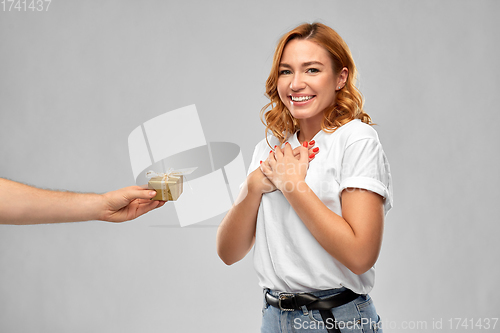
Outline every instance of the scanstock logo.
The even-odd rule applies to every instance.
[[[213,142],[207,143],[195,105],[190,105],[158,116],[147,121],[133,130],[128,137],[129,154],[134,178],[137,185],[143,185],[148,183],[146,173],[150,170],[160,173],[165,173],[171,169],[175,170],[198,167],[193,173],[185,177],[183,188],[183,192],[176,201],[167,202],[167,205],[174,205],[180,225],[185,226],[196,224],[228,211],[238,196],[240,186],[246,179],[245,167],[240,147],[234,143],[224,142]]]

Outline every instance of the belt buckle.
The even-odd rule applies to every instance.
[[[295,311],[295,309],[291,309],[285,308],[282,307],[282,300],[289,299],[291,299],[295,297],[295,295],[294,294],[286,293],[280,293],[278,298],[279,304],[279,306],[280,310],[285,311]]]

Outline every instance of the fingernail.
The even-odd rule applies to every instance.
[[[270,150],[270,154],[271,153],[274,151]]]
[[[314,158],[315,156],[315,154],[312,154],[308,157],[310,158]]]
[[[262,164],[262,161],[260,161],[260,164]]]
[[[310,145],[314,145],[315,143],[314,139],[313,141],[312,139],[309,143]]]
[[[304,141],[303,145],[304,147],[308,147],[308,142],[306,141]]]
[[[278,146],[276,145],[273,147],[276,148]]]
[[[288,142],[284,143],[287,145],[290,143]]]
[[[155,191],[150,191],[149,195],[152,196],[154,196],[158,193]]]
[[[319,150],[319,148],[317,147],[313,149],[313,152],[318,152]]]

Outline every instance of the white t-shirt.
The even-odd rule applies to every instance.
[[[277,190],[263,195],[258,212],[254,253],[254,263],[259,279],[259,285],[263,288],[287,292],[305,292],[345,287],[359,294],[367,294],[373,288],[375,271],[373,267],[362,275],[356,275],[329,254],[315,239],[281,192]],[[336,214],[342,216],[340,197],[343,189],[350,187],[367,189],[385,197],[384,206],[386,215],[392,206],[392,183],[389,165],[376,132],[372,127],[356,119],[342,126],[331,134],[321,130],[314,136],[315,146],[321,149],[309,166],[305,180],[308,185],[325,205]],[[265,139],[256,145],[248,173],[254,171],[268,156],[270,149]],[[293,149],[300,145],[295,134],[287,139]],[[268,139],[271,146],[280,145],[278,139],[270,135]]]

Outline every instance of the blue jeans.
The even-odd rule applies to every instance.
[[[372,300],[369,295],[361,295],[353,301],[344,305],[338,307],[331,310],[335,318],[335,323],[328,321],[325,325],[318,310],[308,311],[304,306],[302,310],[296,311],[283,311],[268,304],[265,299],[266,291],[277,298],[280,292],[264,289],[264,304],[262,312],[263,316],[261,329],[261,333],[326,333],[328,327],[335,325],[339,328],[342,333],[346,332],[353,333],[382,333],[382,330],[380,318],[377,314]],[[322,298],[334,295],[346,290],[346,288],[333,289],[311,292],[315,296]]]

